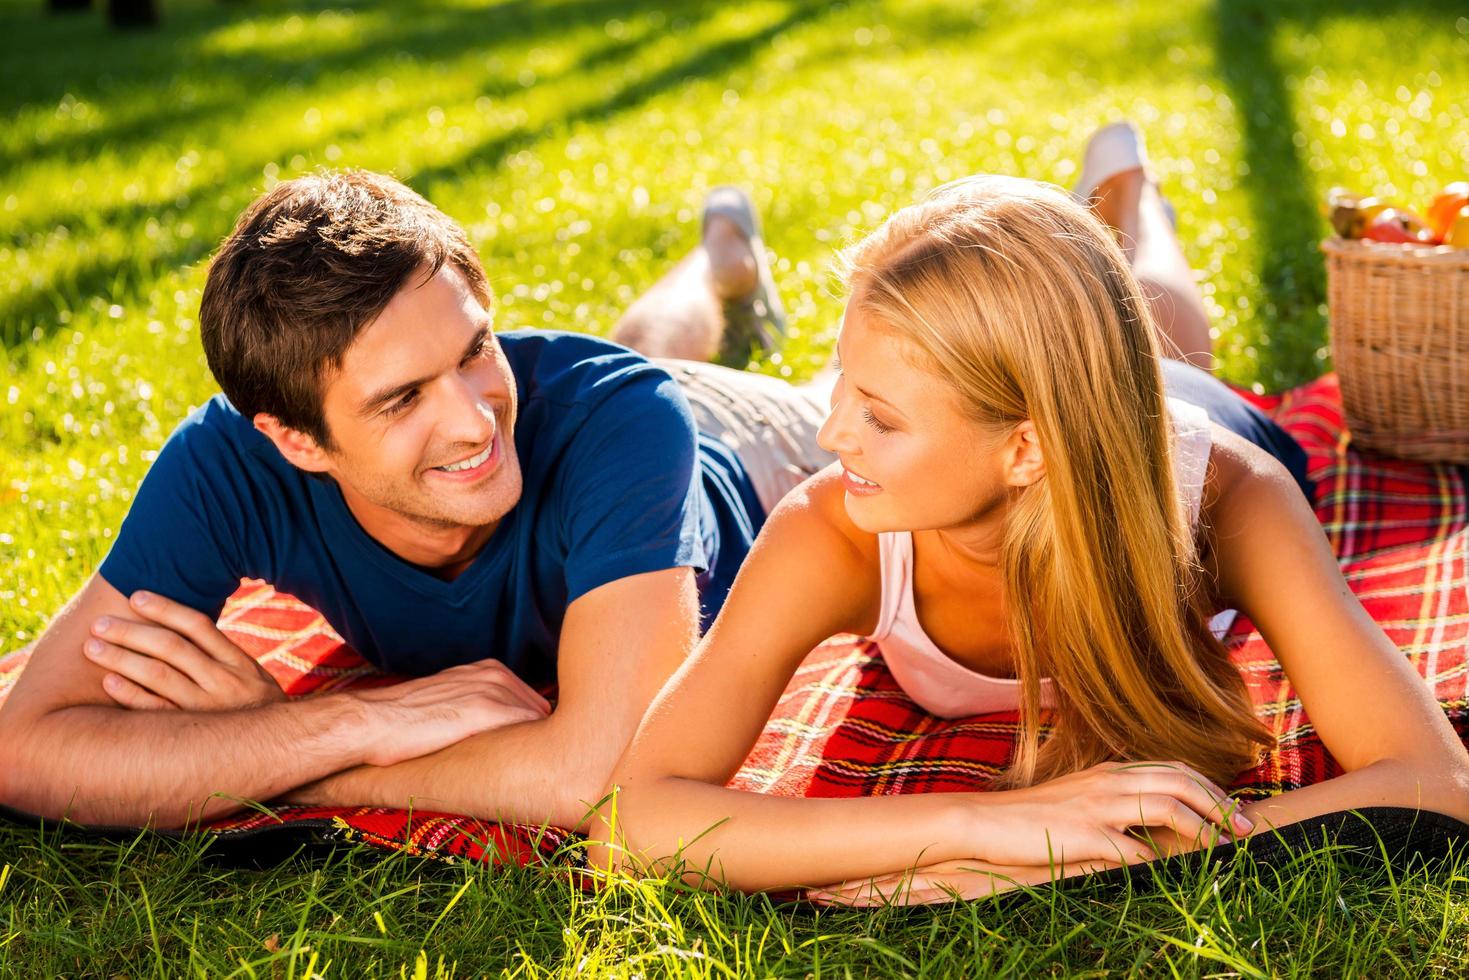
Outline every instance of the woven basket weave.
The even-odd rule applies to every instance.
[[[1406,459],[1469,464],[1469,249],[1399,245],[1331,238],[1321,244],[1326,257],[1332,355],[1341,386],[1343,406],[1353,445]]]

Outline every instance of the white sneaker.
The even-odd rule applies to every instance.
[[[1131,121],[1123,120],[1099,128],[1088,141],[1083,157],[1082,173],[1070,193],[1081,203],[1089,204],[1093,199],[1099,186],[1119,174],[1141,168],[1147,181],[1157,189],[1157,182],[1151,172],[1143,136]],[[1176,225],[1176,217],[1173,205],[1159,193],[1170,223]]]

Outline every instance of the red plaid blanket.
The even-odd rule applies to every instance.
[[[1469,706],[1466,702],[1466,635],[1469,631],[1465,469],[1405,462],[1354,452],[1343,427],[1336,379],[1330,375],[1280,397],[1256,400],[1305,448],[1318,489],[1317,512],[1355,593],[1431,686],[1462,737],[1469,741]],[[1013,712],[947,721],[923,713],[905,697],[868,643],[837,637],[813,651],[792,681],[733,785],[744,790],[794,796],[852,796],[983,789],[1006,764],[1018,722]],[[342,809],[279,807],[219,821],[208,831],[235,843],[262,842],[274,832],[309,833],[428,856],[522,863],[563,850],[571,835],[561,831],[491,823],[456,815],[371,808]],[[241,646],[257,655],[291,695],[310,695],[354,685],[392,683],[343,645],[318,613],[262,583],[244,583],[221,617],[222,626]],[[1326,779],[1340,771],[1322,745],[1278,664],[1252,625],[1241,617],[1226,639],[1252,691],[1260,714],[1278,735],[1278,748],[1234,783],[1240,798],[1258,798]],[[5,695],[24,663],[21,655],[0,659],[0,699]]]

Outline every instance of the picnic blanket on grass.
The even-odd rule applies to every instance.
[[[1317,490],[1316,511],[1354,592],[1431,687],[1462,738],[1469,742],[1466,647],[1469,643],[1469,517],[1466,513],[1466,468],[1406,462],[1354,451],[1344,428],[1336,379],[1331,374],[1281,396],[1262,398],[1242,393],[1271,414],[1306,449]],[[730,785],[743,790],[791,796],[832,797],[982,790],[1007,765],[1019,722],[1014,712],[945,721],[929,715],[904,696],[871,643],[839,636],[814,649],[793,678],[749,757]],[[235,860],[270,862],[306,846],[349,841],[428,857],[519,864],[539,860],[576,861],[575,837],[558,829],[493,823],[453,814],[368,807],[344,808],[278,806],[247,811],[205,827],[219,852]],[[291,696],[309,696],[354,686],[392,683],[343,644],[317,612],[259,582],[245,582],[222,613],[221,626],[240,646],[258,657]],[[1231,787],[1239,799],[1257,799],[1328,779],[1341,771],[1322,745],[1277,662],[1249,620],[1239,617],[1225,640],[1244,675],[1260,715],[1278,736],[1277,748]],[[0,700],[24,666],[23,654],[0,659]],[[1442,820],[1429,822],[1442,837]]]

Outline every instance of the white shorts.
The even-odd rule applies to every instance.
[[[737,454],[767,515],[788,491],[835,460],[835,456],[818,447],[816,437],[829,411],[819,386],[798,387],[776,378],[706,363],[671,359],[656,359],[679,382],[691,406],[698,429],[724,443]]]

